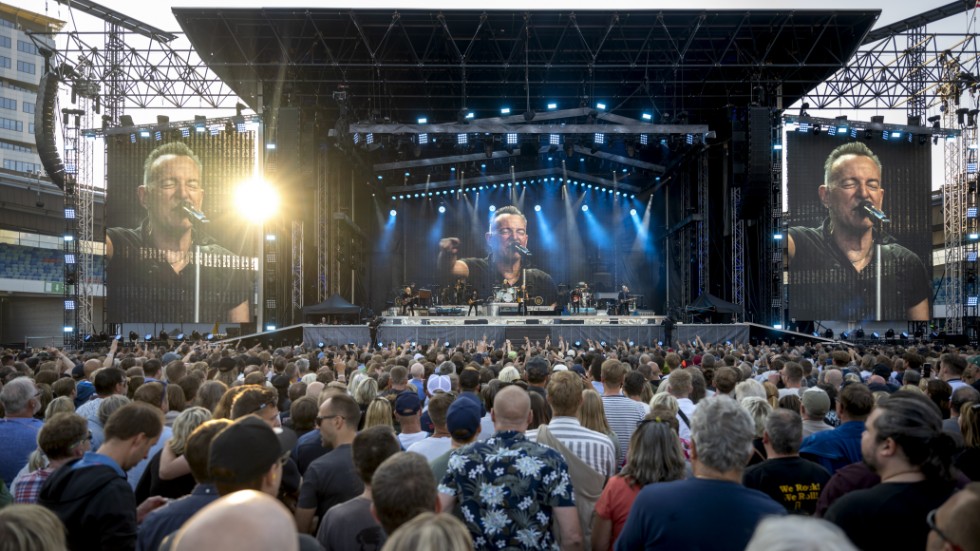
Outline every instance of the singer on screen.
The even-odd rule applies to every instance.
[[[115,227],[106,229],[106,251],[110,318],[115,322],[249,322],[249,285],[246,262],[218,244],[202,227],[208,220],[203,211],[204,190],[201,161],[185,143],[171,142],[154,149],[145,159],[142,185],[137,188],[137,197],[146,214],[139,226],[133,229]]]
[[[824,183],[818,187],[819,199],[829,214],[818,228],[795,227],[789,228],[788,245],[789,268],[791,272],[790,301],[797,297],[820,296],[819,319],[846,321],[864,321],[874,319],[876,294],[876,264],[880,259],[882,270],[881,296],[884,320],[928,320],[930,316],[929,299],[931,287],[929,277],[921,260],[916,254],[896,242],[887,230],[888,216],[882,211],[885,192],[882,181],[882,166],[877,156],[863,142],[851,142],[838,147],[831,152],[824,165]],[[881,259],[876,256],[876,241],[881,243]]]
[[[531,301],[540,296],[542,305],[556,306],[558,293],[551,275],[541,270],[528,267],[530,252],[527,247],[528,243],[527,220],[518,208],[510,205],[496,210],[492,216],[486,238],[491,253],[487,257],[458,259],[460,240],[454,236],[441,239],[437,265],[443,280],[448,282],[453,278],[463,277],[483,297],[490,297],[495,286],[526,287],[526,293]]]

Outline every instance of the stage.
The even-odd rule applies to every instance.
[[[698,336],[706,343],[783,342],[835,342],[827,339],[750,323],[724,324],[674,324],[671,343],[664,342],[667,328],[662,325],[663,316],[603,316],[479,317],[399,316],[387,318],[377,329],[376,341],[385,344],[411,342],[436,342],[453,346],[465,340],[480,341],[484,336],[498,346],[508,339],[513,343],[523,342],[525,338],[542,342],[549,337],[554,345],[561,338],[570,343],[592,341],[613,345],[619,341],[641,345],[676,346],[677,341],[691,344]],[[227,340],[248,345],[260,342],[276,346],[304,342],[308,345],[327,346],[355,343],[360,345],[371,341],[371,329],[366,325],[324,325],[302,324]]]

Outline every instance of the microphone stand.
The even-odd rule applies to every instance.
[[[201,280],[201,256],[200,245],[194,244],[194,323],[200,323]],[[195,230],[203,231],[203,226],[210,222],[205,215],[188,204],[184,204],[182,208],[191,222]]]
[[[875,252],[875,277],[876,281],[875,294],[875,321],[882,321],[882,246],[883,220],[872,217],[873,225],[873,233]]]

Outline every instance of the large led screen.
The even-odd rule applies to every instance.
[[[864,130],[853,133],[846,128],[816,134],[806,128],[787,132],[786,157],[788,208],[788,296],[790,317],[799,320],[843,321],[847,322],[927,320],[931,317],[931,237],[930,206],[931,148],[916,137],[873,131],[866,137]]]
[[[255,135],[251,132],[199,132],[193,129],[146,136],[125,134],[108,136],[106,220],[107,296],[108,319],[115,323],[248,322],[251,318],[257,261],[253,227],[236,212],[234,193],[239,184],[253,176]]]

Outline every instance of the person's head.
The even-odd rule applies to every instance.
[[[370,402],[378,396],[378,384],[376,380],[370,377],[363,377],[357,384],[353,394],[355,401],[362,406],[370,404]]]
[[[843,388],[839,396],[838,404],[839,414],[842,420],[853,421],[863,421],[867,419],[875,405],[873,396],[868,387],[862,384],[856,384],[852,383]]]
[[[828,210],[833,229],[839,231],[858,232],[869,231],[872,227],[872,222],[864,213],[860,206],[865,201],[872,203],[876,208],[881,209],[884,195],[881,179],[881,164],[877,156],[862,142],[849,142],[838,147],[831,152],[825,163],[825,171],[824,184],[818,188],[819,199]]]
[[[965,445],[974,448],[980,448],[980,401],[968,402],[962,405],[959,420],[959,422]]]
[[[802,444],[802,417],[795,411],[782,408],[778,408],[770,412],[765,422],[765,431],[763,437],[764,444],[771,448],[774,453],[781,455],[797,455]]]
[[[97,415],[100,424],[104,426],[110,416],[117,410],[127,404],[131,403],[130,399],[124,395],[116,394],[104,399],[100,402]]]
[[[204,422],[195,428],[187,438],[183,454],[189,466],[192,475],[197,483],[210,483],[211,479],[209,471],[209,465],[210,445],[216,435],[233,423],[229,420],[225,419],[213,419]]]
[[[790,361],[784,364],[780,372],[780,376],[785,386],[789,388],[799,387],[802,381],[804,375],[802,366],[799,363]]]
[[[397,452],[386,459],[377,467],[371,480],[372,503],[371,510],[386,533],[391,534],[400,526],[419,514],[425,512],[439,512],[437,487],[433,472],[424,456],[411,452]]]
[[[938,409],[929,399],[922,395],[900,391],[882,399],[867,420],[861,442],[863,460],[874,470],[883,476],[890,470],[900,469],[906,471],[912,469],[921,471],[926,478],[931,480],[940,479],[947,480],[951,478],[950,467],[954,446],[952,438],[942,430],[942,418]]]
[[[755,436],[754,423],[748,412],[732,400],[722,397],[711,397],[700,402],[691,420],[691,453],[692,461],[695,465],[695,474],[698,474],[697,466],[702,465],[719,473],[741,472],[749,459],[752,449],[752,441]]]
[[[960,415],[963,404],[970,402],[975,403],[980,402],[980,391],[973,387],[964,385],[956,389],[951,395],[950,408],[951,414],[955,416]]]
[[[211,412],[205,408],[201,407],[192,407],[186,409],[179,414],[174,421],[172,427],[172,437],[167,443],[176,456],[184,455],[186,447],[187,440],[196,428],[205,422],[211,420],[212,416]]]
[[[233,399],[231,410],[231,418],[235,420],[245,416],[254,414],[261,418],[272,427],[281,426],[278,408],[278,392],[273,388],[257,385],[245,385],[244,389]]]
[[[192,226],[188,216],[181,207],[186,202],[201,211],[204,197],[201,161],[188,146],[179,142],[171,142],[158,147],[149,154],[144,165],[144,183],[137,188],[137,195],[142,207],[146,209],[151,231],[162,232],[167,235],[179,235],[191,230]]]
[[[428,407],[428,412],[432,423],[435,428],[446,429],[447,412],[449,408],[456,398],[454,394],[448,393],[438,393],[429,400]]]
[[[689,397],[693,389],[692,375],[688,370],[682,369],[672,371],[667,381],[667,391],[676,398],[680,399]]]
[[[780,517],[766,517],[760,522],[747,546],[745,551],[858,551],[839,527],[825,520],[799,515],[788,515]]]
[[[76,410],[72,398],[65,396],[61,396],[50,401],[45,408],[44,417],[45,419],[49,419],[54,415],[60,413],[74,413]]]
[[[352,442],[357,430],[361,413],[358,405],[354,399],[347,394],[333,393],[326,398],[321,405],[316,422],[320,432],[322,442],[329,447],[333,447]]]
[[[578,419],[583,427],[606,434],[612,432],[608,424],[605,414],[604,406],[600,395],[592,388],[586,388],[582,393],[582,404],[578,413]]]
[[[500,389],[495,396],[491,413],[496,431],[507,430],[515,430],[523,433],[532,420],[531,415],[531,403],[527,391],[515,385]]]
[[[608,359],[601,364],[601,378],[604,386],[614,388],[621,388],[624,381],[626,370],[625,366],[617,360],[613,359]]]
[[[819,388],[809,388],[802,393],[801,398],[801,413],[806,419],[813,420],[822,420],[829,411],[831,402],[828,393]]]
[[[739,377],[737,372],[732,367],[724,366],[715,370],[712,381],[718,394],[730,394],[734,391],[735,387],[739,382]]]
[[[370,486],[372,478],[379,465],[389,457],[400,451],[401,447],[393,428],[389,426],[379,425],[362,430],[355,437],[352,443],[352,461],[360,479],[366,486]]]
[[[416,551],[422,549],[435,549],[451,551],[469,551],[473,549],[473,541],[468,528],[458,519],[449,513],[438,513],[426,512],[418,515],[399,527],[394,533],[389,534],[383,549],[387,551]]]
[[[513,206],[506,206],[496,210],[491,218],[489,230],[486,235],[486,239],[492,254],[497,259],[506,259],[517,260],[521,257],[516,247],[518,245],[524,247],[528,244],[527,220],[520,210]]]
[[[293,517],[285,506],[273,497],[256,490],[243,490],[228,494],[207,505],[188,520],[175,535],[172,546],[175,551],[193,551],[204,549],[211,551],[237,551],[245,549],[274,549],[284,551],[298,551],[299,545]],[[242,518],[258,520],[254,522],[241,522]]]
[[[454,442],[458,444],[466,444],[475,440],[480,431],[482,414],[480,405],[474,400],[463,397],[452,402],[447,409],[446,418],[446,428]]]
[[[752,378],[740,381],[735,387],[734,394],[736,401],[740,402],[744,399],[751,396],[759,397],[765,399],[767,396],[765,387],[760,383]]]
[[[4,385],[0,391],[0,398],[6,417],[31,417],[39,411],[41,407],[40,393],[34,382],[28,377],[17,377]]]
[[[76,395],[76,383],[71,377],[62,377],[52,383],[51,386],[52,392],[55,397],[67,397],[74,399]]]
[[[48,459],[52,461],[79,457],[91,449],[91,438],[86,419],[74,413],[59,413],[47,419],[38,434],[37,438],[38,446]]]
[[[550,376],[547,387],[547,401],[551,405],[554,416],[565,416],[576,417],[582,402],[582,392],[583,386],[582,379],[572,371],[559,371]]]
[[[682,479],[685,472],[685,461],[677,433],[672,427],[671,421],[676,424],[676,417],[662,417],[651,414],[641,422],[631,436],[626,464],[620,474],[634,487],[641,488],[650,483]]]
[[[120,467],[125,471],[136,465],[146,457],[150,448],[158,441],[164,425],[164,416],[162,411],[157,407],[141,402],[132,402],[121,407],[110,415],[104,427],[104,446],[113,445],[121,450]]]
[[[676,416],[680,408],[677,399],[668,393],[666,392],[658,392],[650,401],[651,409],[656,408],[661,408],[671,412],[671,415]]]
[[[966,360],[962,357],[956,354],[950,353],[946,353],[941,356],[940,363],[939,377],[945,381],[961,378],[967,366]]]
[[[419,422],[422,407],[420,398],[416,392],[408,391],[402,391],[395,397],[394,409],[395,417],[401,425]]]
[[[66,529],[62,522],[52,511],[45,507],[33,504],[14,504],[0,509],[0,551],[66,551]]]
[[[525,370],[527,381],[530,385],[544,386],[548,378],[550,372],[550,368],[547,360],[539,355],[529,358],[525,364]]]
[[[277,495],[281,481],[282,465],[289,455],[296,442],[295,434],[281,429],[274,429],[261,419],[253,415],[248,415],[233,422],[214,437],[210,445],[208,470],[212,481],[221,495],[247,489],[261,491],[273,496]]]
[[[748,412],[753,420],[754,434],[756,438],[762,437],[765,429],[765,423],[768,415],[774,410],[767,400],[753,396],[745,398],[740,402],[741,407]]]
[[[951,495],[943,505],[928,514],[927,521],[930,529],[926,547],[928,551],[980,551],[980,523],[975,522],[980,516],[980,482],[972,482],[961,490]]]
[[[393,427],[394,425],[393,407],[391,401],[382,397],[375,397],[367,407],[365,414],[365,419],[363,428],[367,428],[382,425]]]
[[[292,424],[292,428],[299,433],[305,433],[315,428],[315,421],[318,411],[318,405],[314,398],[306,396],[301,396],[290,404],[290,419]]]
[[[198,389],[194,401],[194,405],[204,407],[213,413],[222,397],[229,388],[223,382],[215,380],[210,380],[202,383]]]

